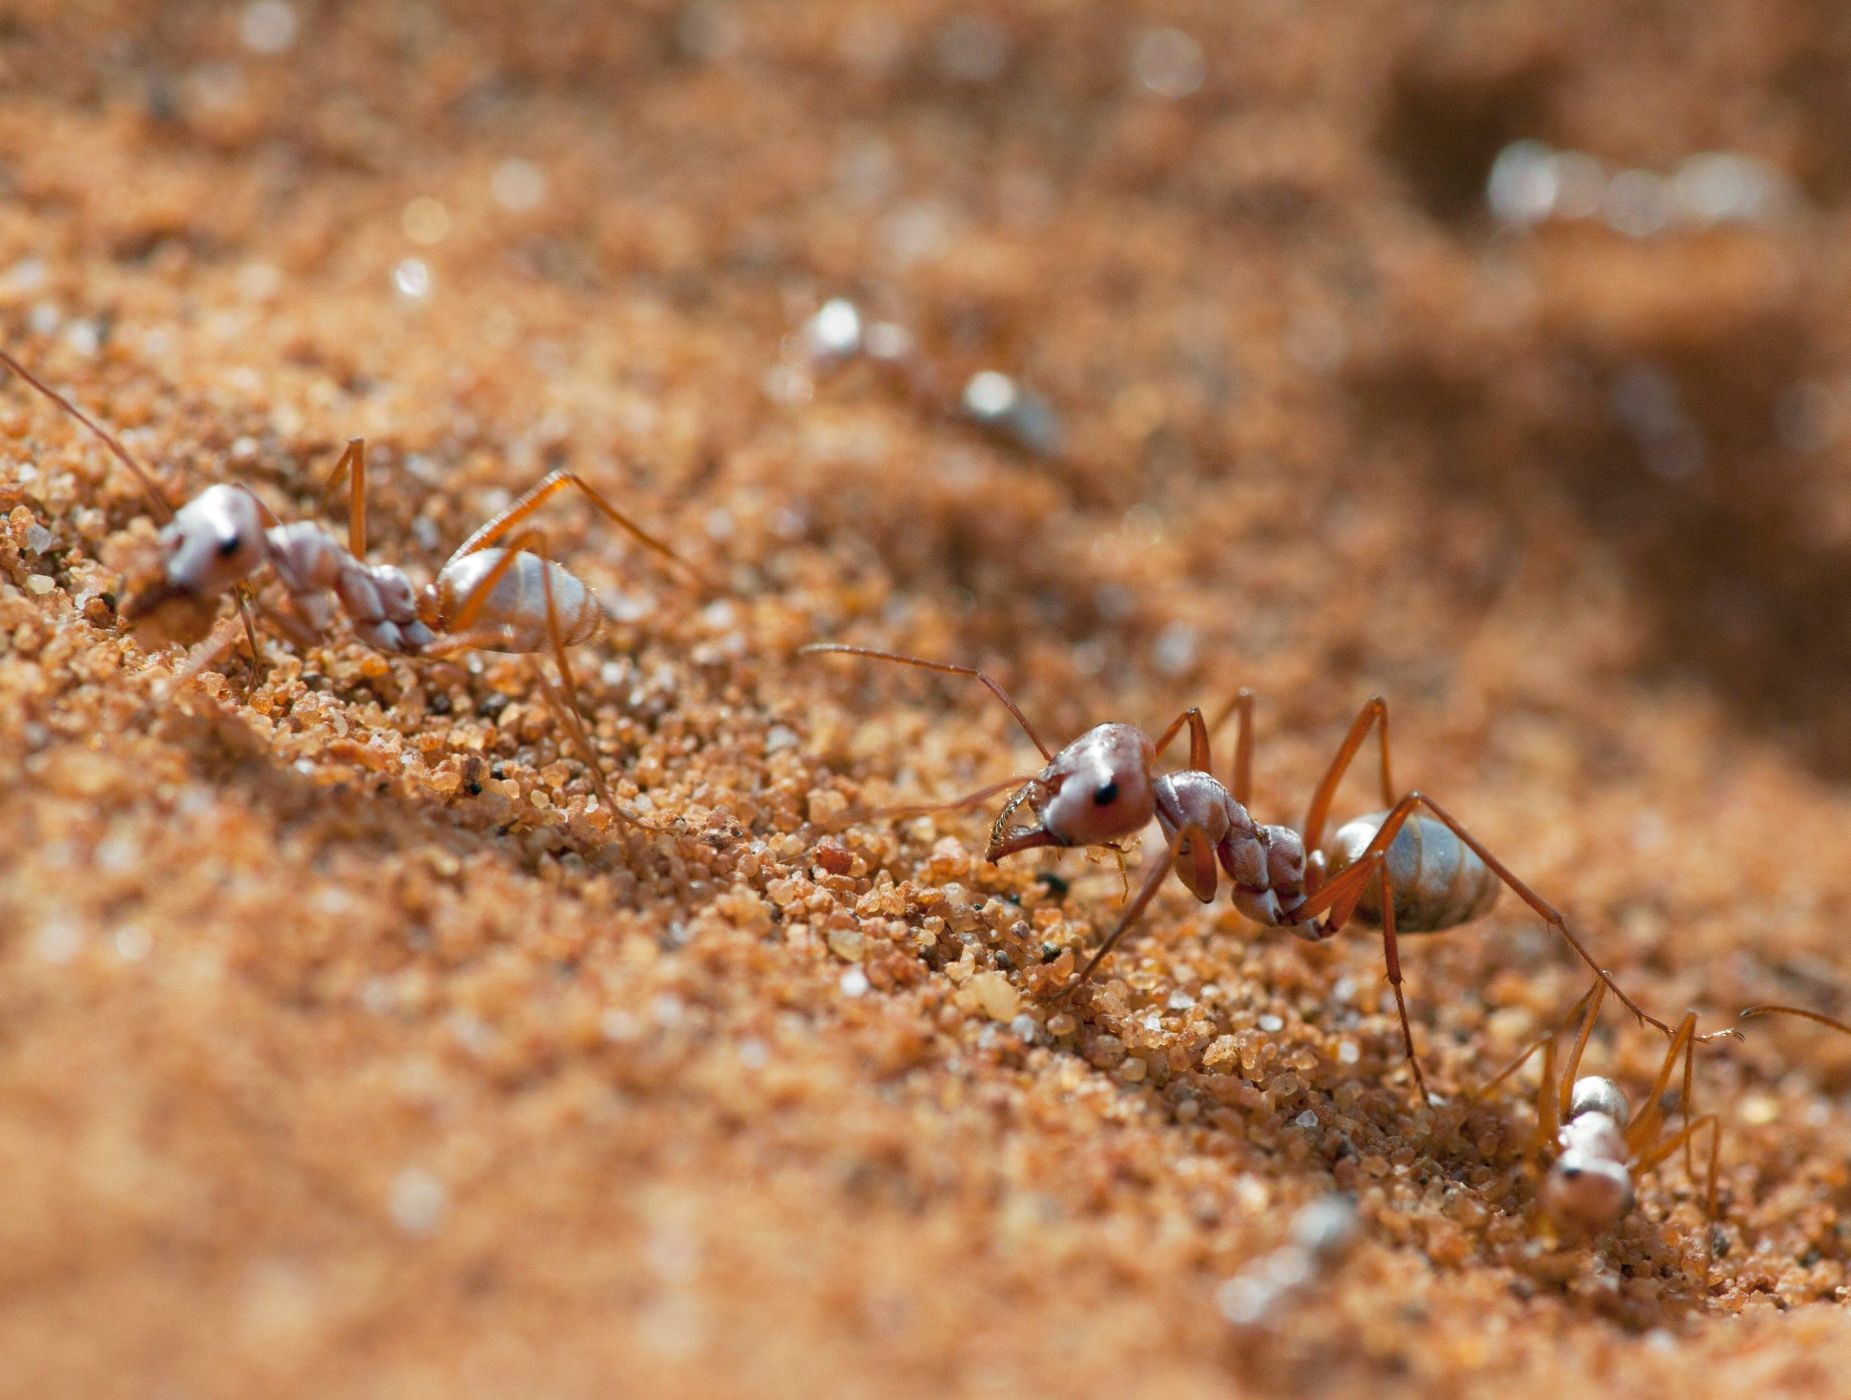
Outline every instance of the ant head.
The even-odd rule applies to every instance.
[[[1043,772],[1009,804],[993,833],[987,858],[993,861],[1015,852],[1039,846],[1069,847],[1102,845],[1134,836],[1152,819],[1155,810],[1152,771],[1155,755],[1151,740],[1134,726],[1106,723],[1087,732],[1055,755]],[[1012,832],[1005,831],[1006,818],[1025,798],[1033,800],[1041,825]]]
[[[264,510],[250,491],[227,483],[212,486],[181,508],[158,535],[162,558],[156,577],[132,591],[124,606],[124,619],[136,624],[138,633],[150,633],[164,640],[193,641],[208,631],[220,597],[257,569],[265,561]]]
[[[1546,1216],[1558,1225],[1591,1232],[1603,1231],[1615,1225],[1633,1207],[1634,1195],[1630,1173],[1624,1163],[1571,1148],[1561,1153],[1544,1179],[1538,1199]]]

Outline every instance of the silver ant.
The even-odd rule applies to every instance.
[[[1607,990],[1606,984],[1597,980],[1568,1016],[1569,1025],[1579,1018],[1579,1030],[1565,1066],[1557,1073],[1556,1042],[1564,1027],[1559,1025],[1534,1042],[1473,1095],[1480,1098],[1515,1073],[1541,1049],[1544,1059],[1536,1104],[1537,1124],[1527,1152],[1548,1161],[1536,1198],[1543,1216],[1559,1229],[1583,1236],[1609,1231],[1635,1207],[1637,1180],[1683,1148],[1686,1172],[1695,1184],[1690,1145],[1707,1128],[1710,1134],[1705,1210],[1706,1225],[1715,1224],[1721,1123],[1714,1112],[1691,1118],[1695,1046],[1722,1037],[1740,1038],[1734,1028],[1698,1034],[1696,1013],[1687,1013],[1674,1032],[1656,1078],[1636,1113],[1631,1113],[1625,1092],[1609,1077],[1578,1075],[1580,1065]],[[1668,1132],[1661,1102],[1682,1057],[1681,1128]]]
[[[566,567],[546,555],[544,532],[525,523],[546,502],[569,487],[582,493],[604,516],[650,549],[700,579],[698,569],[632,521],[582,478],[567,469],[554,471],[469,535],[421,590],[394,564],[366,564],[365,444],[351,439],[327,479],[330,491],[347,475],[351,486],[347,545],[309,520],[284,523],[248,486],[222,482],[208,486],[176,510],[147,471],[116,438],[3,350],[0,362],[95,435],[138,480],[160,524],[160,567],[124,601],[122,616],[144,637],[194,642],[210,628],[224,594],[234,592],[255,665],[260,654],[250,610],[249,581],[267,565],[288,594],[288,613],[268,615],[301,645],[330,629],[337,606],[364,644],[392,655],[437,659],[474,649],[533,655],[550,650],[559,672],[565,703],[540,679],[580,749],[603,807],[623,822],[644,826],[615,803],[583,720],[567,648],[592,639],[606,616],[594,592]]]
[[[993,826],[986,858],[992,862],[1035,847],[1111,847],[1138,834],[1155,816],[1167,843],[1111,933],[1060,996],[1080,988],[1138,920],[1171,870],[1200,902],[1211,903],[1225,872],[1235,907],[1250,920],[1319,942],[1356,919],[1382,929],[1385,970],[1395,996],[1406,1053],[1423,1103],[1427,1089],[1414,1047],[1399,958],[1398,935],[1443,931],[1482,917],[1493,907],[1501,881],[1562,937],[1633,1016],[1670,1036],[1671,1028],[1636,1005],[1593,958],[1559,912],[1533,892],[1434,800],[1417,790],[1397,794],[1391,777],[1387,703],[1378,696],[1365,703],[1316,789],[1302,830],[1256,822],[1250,814],[1253,695],[1243,688],[1227,708],[1238,718],[1231,790],[1211,773],[1210,725],[1194,706],[1177,717],[1155,741],[1128,723],[1098,724],[1057,752],[1051,751],[1001,684],[980,669],[850,645],[819,642],[803,651],[854,655],[978,679],[1001,702],[1047,760],[1040,774],[1015,776],[951,801],[889,811],[892,817],[974,806],[1014,787]],[[1325,830],[1338,785],[1373,727],[1378,734],[1383,809],[1342,825],[1325,840]],[[1157,759],[1186,726],[1191,737],[1187,771],[1155,773]],[[1010,826],[1025,805],[1038,820],[1031,826]]]

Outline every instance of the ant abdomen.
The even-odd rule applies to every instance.
[[[561,637],[566,645],[578,645],[596,635],[604,620],[604,613],[593,591],[562,565],[529,552],[517,551],[510,561],[507,550],[486,547],[455,560],[442,570],[433,584],[436,616],[446,627],[455,625],[468,600],[475,597],[475,614],[465,628],[471,645],[481,649],[520,653],[543,649],[546,644],[546,594],[549,584]],[[491,585],[487,579],[498,570],[502,571]]]
[[[1395,896],[1395,925],[1398,933],[1437,932],[1474,921],[1489,912],[1498,897],[1499,880],[1480,858],[1444,823],[1416,812],[1407,819],[1384,853]],[[1346,823],[1324,842],[1327,880],[1357,860],[1390,813],[1379,810]],[[1356,906],[1357,914],[1376,927],[1382,923],[1380,878],[1371,880]]]

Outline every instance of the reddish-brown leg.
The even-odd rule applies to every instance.
[[[333,493],[343,476],[351,468],[349,499],[349,552],[357,559],[364,559],[367,547],[366,486],[365,443],[363,439],[351,439],[324,483],[324,493]]]
[[[1218,731],[1230,716],[1237,717],[1235,752],[1230,790],[1234,799],[1244,807],[1250,805],[1253,759],[1253,722],[1255,698],[1251,689],[1242,686],[1231,700],[1216,716],[1209,726],[1211,733]]]
[[[1559,912],[1539,897],[1434,800],[1417,790],[1396,802],[1356,864],[1341,872],[1308,899],[1297,913],[1306,922],[1329,909],[1324,929],[1333,934],[1348,921],[1367,886],[1368,875],[1356,876],[1366,857],[1385,851],[1401,828],[1418,808],[1424,807],[1465,845],[1544,922],[1557,931],[1629,1012],[1642,1022],[1670,1035],[1672,1028],[1637,1005],[1596,961]]]
[[[1851,1024],[1818,1012],[1803,1008],[1781,1005],[1756,1005],[1744,1009],[1738,1016],[1738,1021],[1771,1014],[1789,1015],[1809,1020],[1851,1036]]]
[[[246,689],[245,699],[248,705],[262,679],[262,656],[252,613],[250,590],[245,584],[241,583],[234,589],[237,607],[251,655],[251,677]]]
[[[1195,771],[1211,772],[1212,762],[1208,727],[1199,708],[1191,707],[1176,718],[1155,741],[1155,755],[1160,757],[1184,726],[1188,726],[1190,733],[1190,768]]]
[[[1573,1084],[1576,1078],[1606,993],[1606,983],[1597,980],[1583,999],[1586,1009],[1582,1017],[1574,1046],[1557,1089],[1557,1121],[1566,1119],[1572,1103]]]
[[[563,690],[563,704],[549,689],[544,689],[583,757],[602,805],[622,822],[646,831],[659,831],[618,805],[605,780],[602,765],[582,717],[576,680],[558,619],[550,568],[540,570],[550,646]],[[468,645],[468,633],[490,594],[523,552],[537,556],[545,565],[549,560],[544,533],[531,527],[505,540],[503,555],[465,595],[451,623],[450,646],[426,649],[426,655],[447,655]]]
[[[1658,1073],[1648,1092],[1624,1130],[1628,1151],[1635,1156],[1661,1137],[1663,1112],[1662,1099],[1676,1070],[1680,1055],[1688,1058],[1694,1041],[1697,1019],[1694,1012],[1689,1012],[1681,1020],[1673,1035]]]
[[[1020,708],[998,681],[982,670],[960,665],[843,643],[813,643],[799,649],[799,655],[834,653],[899,663],[941,673],[964,676],[978,680],[1001,702],[1046,760],[1052,761],[1053,753],[1041,739]]]
[[[1306,850],[1312,852],[1318,850],[1331,805],[1343,777],[1367,736],[1372,726],[1378,727],[1382,799],[1384,807],[1392,807],[1397,800],[1391,772],[1387,706],[1384,697],[1376,696],[1367,701],[1352,724],[1331,764],[1315,790],[1302,831]]]
[[[458,547],[445,566],[472,553],[497,545],[553,496],[569,488],[576,488],[607,518],[644,545],[675,564],[705,586],[708,582],[700,570],[663,541],[645,531],[574,472],[559,470],[552,473],[481,526]]]
[[[1331,903],[1338,906],[1325,926],[1333,934],[1347,920],[1371,879],[1379,879],[1382,889],[1382,929],[1385,975],[1393,990],[1407,1054],[1422,1104],[1428,1101],[1426,1087],[1415,1049],[1405,997],[1394,918],[1393,887],[1385,854],[1372,846],[1293,914],[1307,922]]]
[[[1150,865],[1138,894],[1122,915],[1118,924],[1074,979],[1056,995],[1067,996],[1086,983],[1101,963],[1136,922],[1154,897],[1170,870],[1183,843],[1192,839],[1200,845],[1208,845],[1208,834],[1199,824],[1191,823],[1180,828],[1167,844],[1164,853]]]
[[[1705,1249],[1706,1267],[1713,1262],[1718,1201],[1717,1183],[1720,1151],[1720,1120],[1717,1114],[1707,1113],[1685,1124],[1678,1132],[1667,1137],[1640,1155],[1632,1165],[1635,1178],[1659,1166],[1681,1147],[1685,1150],[1687,1176],[1694,1187],[1696,1178],[1690,1155],[1691,1144],[1697,1133],[1708,1127],[1711,1133],[1705,1199]]]

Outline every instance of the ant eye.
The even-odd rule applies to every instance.
[[[217,552],[220,557],[229,558],[237,553],[241,546],[241,536],[235,532],[222,538],[217,545]]]
[[[1097,788],[1093,795],[1093,800],[1096,806],[1106,806],[1117,800],[1119,793],[1118,784],[1114,781],[1108,781]]]

